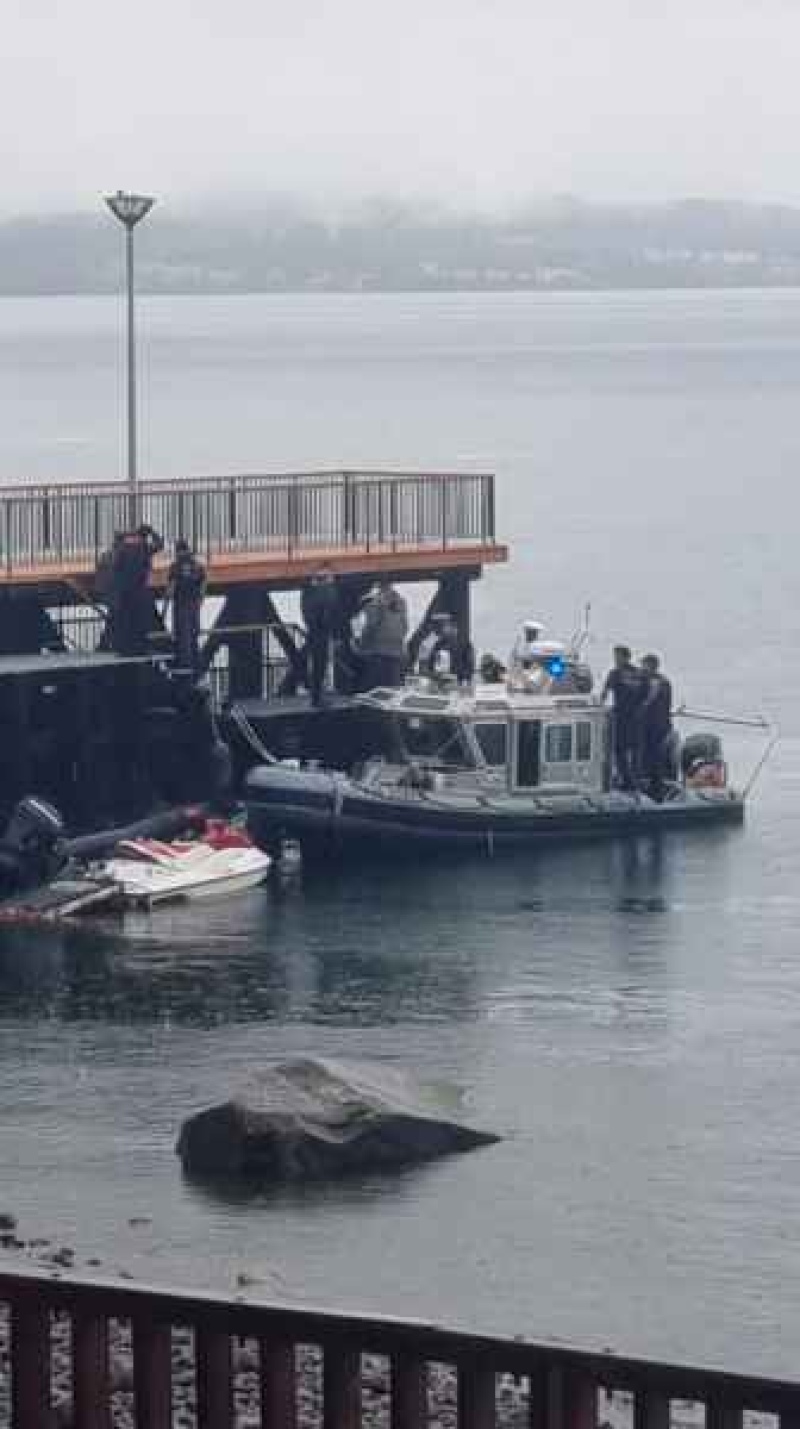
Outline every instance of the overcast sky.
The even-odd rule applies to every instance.
[[[91,209],[99,193],[122,186],[154,193],[178,206],[199,195],[249,197],[277,190],[316,195],[326,202],[373,194],[433,197],[485,209],[558,193],[625,199],[703,195],[800,200],[800,0],[351,0],[5,0],[0,48],[0,211],[4,214],[66,207]]]

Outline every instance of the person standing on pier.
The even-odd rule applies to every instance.
[[[313,708],[320,708],[323,702],[323,692],[330,654],[331,641],[339,625],[339,601],[334,576],[328,564],[322,564],[303,589],[301,597],[301,610],[307,634],[306,648],[308,669],[307,673]]]
[[[405,644],[408,631],[408,610],[406,601],[394,588],[388,579],[383,579],[377,592],[364,608],[364,622],[359,641],[359,653],[364,661],[364,674],[363,687],[367,690],[382,686],[395,687],[402,685],[406,667],[406,653]]]
[[[450,615],[444,614],[441,619],[437,636],[430,650],[426,655],[424,669],[429,677],[435,680],[439,680],[446,676],[453,678],[460,684],[468,685],[472,683],[475,672],[475,651],[470,641],[462,637],[456,622]]]
[[[173,601],[173,634],[177,668],[197,673],[198,661],[202,606],[206,588],[206,568],[192,550],[187,540],[181,537],[175,541],[175,554],[168,576],[167,598]]]

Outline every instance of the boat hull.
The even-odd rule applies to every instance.
[[[670,829],[741,823],[745,814],[742,797],[727,791],[697,791],[659,804],[643,796],[614,795],[558,802],[523,798],[463,802],[459,806],[425,795],[379,796],[343,776],[268,768],[255,770],[248,779],[245,795],[249,834],[262,847],[272,852],[284,837],[298,840],[306,855],[326,857],[356,853],[361,857],[419,855],[421,850],[441,853],[483,851],[491,855],[499,849],[568,841],[617,838]]]
[[[149,907],[168,902],[222,897],[248,890],[265,882],[271,862],[253,849],[249,856],[237,859],[233,867],[207,865],[192,871],[179,868],[174,871],[123,859],[111,860],[104,867],[107,874],[118,886],[125,902],[132,907]]]

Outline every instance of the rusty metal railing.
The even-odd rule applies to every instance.
[[[0,1421],[16,1429],[44,1429],[49,1424],[54,1393],[53,1349],[57,1343],[62,1380],[54,1392],[66,1406],[66,1420],[84,1429],[106,1429],[123,1422],[150,1429],[190,1424],[202,1429],[233,1429],[241,1421],[267,1429],[359,1429],[366,1419],[393,1429],[429,1429],[435,1422],[457,1424],[459,1429],[491,1429],[512,1422],[536,1429],[596,1429],[607,1415],[607,1394],[629,1395],[635,1429],[669,1429],[679,1402],[703,1405],[706,1429],[741,1429],[753,1412],[773,1416],[783,1429],[800,1424],[800,1384],[551,1345],[456,1332],[425,1323],[301,1309],[212,1295],[182,1294],[80,1278],[46,1278],[26,1272],[0,1274],[0,1306],[7,1306],[10,1356],[0,1355]],[[506,1376],[514,1376],[515,1412],[508,1415]]]
[[[396,551],[411,547],[446,549],[463,544],[494,544],[494,478],[491,474],[440,472],[426,473],[338,471],[269,475],[254,474],[142,483],[132,499],[126,485],[106,483],[0,488],[0,564],[9,576],[18,570],[82,562],[91,567],[110,545],[115,531],[146,521],[170,544],[183,535],[198,553],[207,557],[258,552],[292,555],[320,550]]]

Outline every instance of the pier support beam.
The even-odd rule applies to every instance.
[[[447,614],[453,618],[458,628],[461,639],[468,642],[471,638],[471,598],[470,583],[480,572],[469,569],[445,572],[440,577],[438,587],[421,621],[409,639],[407,647],[409,668],[413,669],[416,664],[421,646],[433,629],[435,616]]]

